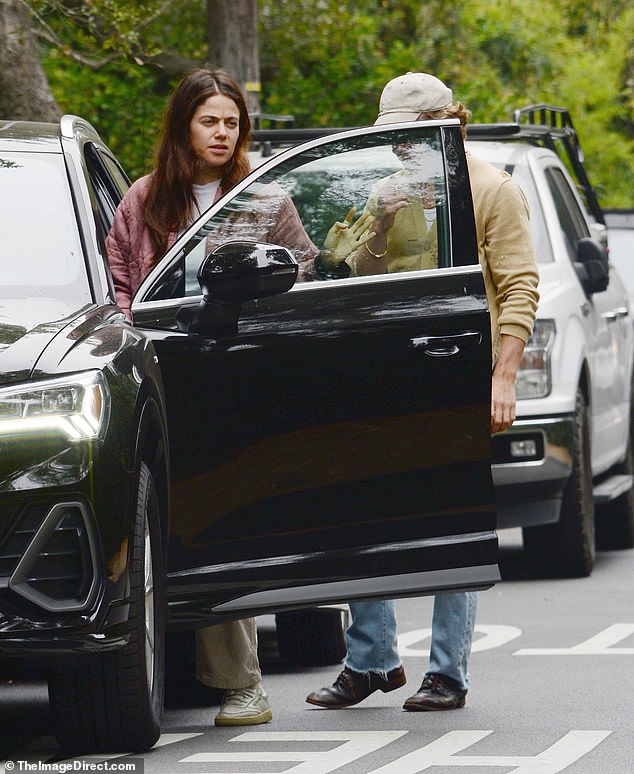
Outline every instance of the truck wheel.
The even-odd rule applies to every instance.
[[[339,664],[346,654],[345,632],[349,616],[347,609],[335,608],[311,608],[277,613],[275,617],[279,653],[282,660],[294,666],[323,666]]]
[[[553,577],[584,577],[591,574],[596,554],[595,542],[593,488],[591,464],[588,412],[582,390],[577,390],[573,447],[572,471],[564,490],[559,523],[523,529],[524,548],[529,567],[535,569],[537,573]]]
[[[137,506],[131,549],[130,579],[129,642],[123,649],[100,654],[74,657],[72,661],[54,669],[49,678],[49,699],[54,732],[58,742],[66,754],[126,752],[144,752],[156,742],[160,734],[163,700],[163,676],[165,605],[164,583],[158,497],[150,468],[142,462],[138,475]]]
[[[611,502],[596,508],[596,535],[597,547],[602,550],[611,550],[630,549],[634,547],[634,488],[626,492]],[[616,474],[634,475],[634,456],[632,452],[632,442],[630,434],[626,459],[615,470]]]

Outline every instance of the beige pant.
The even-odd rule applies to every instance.
[[[257,652],[257,632],[255,618],[227,622],[196,630],[196,677],[202,683],[210,687],[225,689],[234,689],[245,688],[261,681],[261,674]]]

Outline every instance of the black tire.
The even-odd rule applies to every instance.
[[[593,489],[588,411],[583,393],[577,390],[571,475],[564,489],[559,523],[523,529],[525,557],[530,571],[550,577],[585,577],[591,574],[596,556]]]
[[[294,666],[325,666],[339,664],[346,654],[345,630],[348,624],[348,610],[336,608],[311,608],[277,613],[275,617],[279,655],[282,660]]]
[[[610,503],[597,507],[595,516],[597,548],[601,550],[613,550],[630,549],[634,547],[634,489],[630,489]],[[625,461],[617,466],[613,473],[634,476],[634,456],[632,452],[632,437],[631,432]]]
[[[65,754],[129,752],[144,752],[156,742],[160,734],[163,705],[164,632],[166,614],[158,497],[151,470],[142,462],[138,475],[137,508],[131,547],[129,641],[125,648],[112,652],[75,658],[72,662],[55,669],[49,677],[49,697],[54,733]]]

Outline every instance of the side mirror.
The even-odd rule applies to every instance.
[[[576,246],[577,258],[573,265],[584,291],[588,295],[606,290],[609,283],[609,264],[606,251],[599,246],[593,239],[587,237],[579,239]]]
[[[298,264],[286,248],[264,243],[235,241],[223,244],[206,257],[198,270],[198,281],[202,290],[203,298],[197,309],[185,308],[178,311],[177,320],[180,329],[195,332],[206,330],[214,334],[235,332],[243,302],[286,292],[294,285],[298,272]]]

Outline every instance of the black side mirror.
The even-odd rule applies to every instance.
[[[178,311],[177,320],[180,329],[195,332],[206,330],[214,334],[231,333],[236,331],[243,302],[289,291],[297,279],[298,264],[287,249],[279,246],[263,243],[235,241],[223,244],[206,257],[198,270],[198,279],[204,297],[197,309],[185,308]]]
[[[606,290],[609,283],[609,264],[606,252],[592,238],[586,237],[579,240],[576,245],[577,259],[573,264],[578,277],[584,290],[587,295]]]

